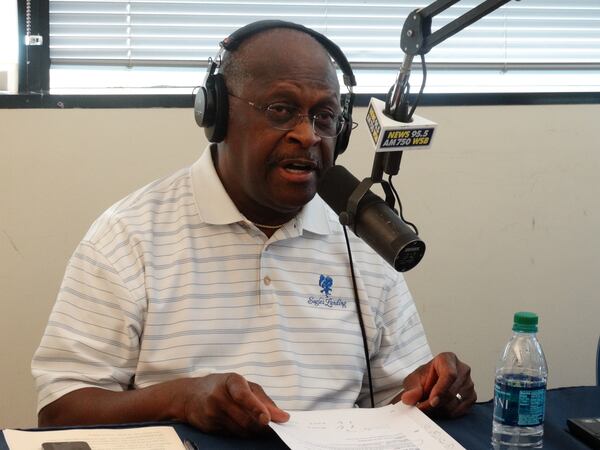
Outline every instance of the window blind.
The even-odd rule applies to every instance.
[[[283,19],[303,24],[324,34],[339,45],[355,68],[397,69],[403,58],[400,48],[400,32],[408,13],[432,1],[381,0],[345,1],[309,0],[287,1],[117,0],[50,0],[50,55],[52,67],[107,65],[127,67],[202,67],[216,52],[220,41],[236,29],[255,20],[268,19]],[[506,70],[513,68],[600,69],[600,2],[596,0],[522,0],[509,3],[440,44],[427,54],[428,67],[449,69],[482,68],[490,67]],[[473,0],[462,0],[433,19],[432,32],[482,2]]]

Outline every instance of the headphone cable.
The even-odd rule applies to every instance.
[[[346,226],[342,226],[346,242],[350,265],[355,301],[362,338],[365,357],[367,370],[369,390],[371,406],[373,408],[375,407],[372,378],[368,345],[365,327],[361,309],[353,263],[352,255],[348,236]]]

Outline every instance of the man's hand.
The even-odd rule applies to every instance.
[[[259,433],[265,430],[271,420],[278,423],[285,422],[289,419],[289,414],[277,407],[259,385],[248,381],[240,375],[235,373],[209,375],[201,378],[192,378],[187,380],[188,387],[184,390],[183,408],[184,414],[183,420],[208,433],[231,434],[242,436],[248,436]]]
[[[259,385],[247,381],[243,376],[233,373],[223,373],[194,378],[183,378],[156,384],[145,388],[122,391],[115,391],[94,387],[78,389],[67,394],[47,405],[38,413],[38,426],[72,426],[175,420],[186,422],[208,433],[217,433],[242,436],[248,436],[267,430],[269,421],[284,422],[289,419],[289,414],[277,407]]]
[[[400,400],[404,403],[410,405],[416,405],[424,412],[450,417],[457,417],[466,413],[477,398],[473,382],[470,375],[471,370],[469,366],[459,360],[454,353],[441,353],[435,357],[428,363],[420,367],[405,378],[403,386],[404,390],[393,402]]]

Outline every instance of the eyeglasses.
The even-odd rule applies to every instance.
[[[262,106],[232,94],[227,94],[246,103],[264,114],[267,120],[272,127],[279,130],[286,131],[294,129],[304,118],[308,118],[312,125],[313,130],[316,135],[325,138],[333,138],[339,135],[343,128],[345,121],[344,117],[340,114],[336,114],[330,111],[325,110],[319,111],[313,114],[302,114],[297,111],[301,110],[297,106],[281,102],[277,102]]]

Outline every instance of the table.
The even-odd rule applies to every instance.
[[[546,410],[544,428],[544,450],[591,450],[588,446],[570,434],[566,422],[568,418],[581,417],[600,417],[600,386],[589,386],[585,387],[573,387],[552,389],[548,390],[546,400]],[[458,419],[436,419],[436,423],[468,450],[483,450],[491,448],[490,442],[491,436],[493,405],[492,401],[475,404],[467,415]]]
[[[589,448],[569,433],[566,422],[566,418],[600,416],[600,386],[584,386],[553,389],[547,391],[545,424],[544,429],[544,450],[589,450]],[[468,450],[484,450],[490,448],[491,429],[493,406],[492,401],[476,403],[468,414],[458,419],[436,419],[436,423],[452,436]],[[288,448],[274,433],[261,438],[251,439],[227,438],[205,434],[183,423],[170,423],[182,439],[189,439],[199,444],[199,448],[242,450],[279,450]],[[0,450],[8,450],[4,437],[0,435]],[[157,425],[157,423],[137,424],[133,426]],[[128,427],[133,425],[126,424],[118,426]]]

